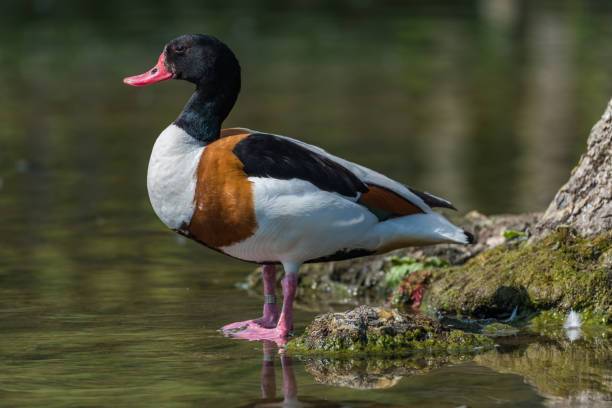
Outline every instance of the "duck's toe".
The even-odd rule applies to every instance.
[[[277,345],[282,346],[286,344],[291,333],[290,330],[282,326],[278,326],[274,328],[266,328],[251,324],[244,330],[232,333],[231,336],[235,338],[257,341],[265,340],[274,341]]]

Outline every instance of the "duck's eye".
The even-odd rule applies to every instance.
[[[184,46],[179,44],[175,46],[175,51],[178,52],[182,52],[186,49],[185,48]]]

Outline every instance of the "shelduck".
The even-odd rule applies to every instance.
[[[151,204],[156,214],[167,227],[210,248],[238,259],[261,264],[264,281],[264,305],[262,318],[225,325],[222,329],[242,338],[279,340],[289,335],[293,327],[292,305],[296,290],[298,270],[303,263],[331,261],[384,253],[401,247],[442,243],[473,243],[473,236],[433,211],[432,207],[454,208],[450,202],[428,193],[417,191],[372,170],[330,154],[320,148],[288,137],[241,128],[221,129],[222,123],[234,105],[241,87],[240,65],[229,47],[211,35],[183,35],[166,44],[155,67],[145,73],[123,79],[127,85],[142,86],[171,79],[182,79],[195,84],[195,91],[176,120],[161,133],[154,144],[148,168],[147,185]],[[282,310],[277,309],[275,299],[275,266],[279,263],[284,269]]]

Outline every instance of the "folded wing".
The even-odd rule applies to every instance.
[[[340,194],[364,206],[381,220],[414,214],[431,212],[431,206],[454,208],[451,203],[438,197],[412,189],[377,172],[330,154],[320,148],[283,136],[254,132],[234,146],[233,152],[244,165],[244,171],[250,177],[269,177],[286,180],[295,178],[308,181],[323,190]]]

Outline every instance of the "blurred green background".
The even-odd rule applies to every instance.
[[[226,322],[255,316],[260,300],[247,298],[232,286],[253,267],[224,257],[169,233],[152,212],[146,192],[146,163],[156,136],[175,119],[192,91],[192,85],[175,80],[140,89],[124,86],[121,78],[151,69],[166,42],[183,33],[212,33],[235,50],[243,69],[243,91],[225,126],[240,126],[295,137],[382,172],[406,184],[448,198],[463,212],[476,209],[487,214],[544,210],[583,152],[588,133],[612,95],[612,1],[449,0],[445,1],[155,1],[22,1],[4,0],[0,3],[0,318],[0,393],[12,405],[22,402],[98,403],[205,400],[217,391],[221,399],[243,373],[235,366],[224,377],[219,368],[231,366],[234,357],[251,358],[252,389],[232,402],[245,402],[257,394],[258,346],[228,341],[214,331]],[[221,352],[227,353],[210,365],[191,366]],[[117,387],[140,389],[122,400]],[[298,330],[313,315],[298,314]],[[517,396],[516,389],[498,389],[494,392]],[[215,378],[219,387],[199,388]],[[177,371],[194,374],[174,379]]]
[[[189,83],[170,82],[143,89],[128,88],[120,80],[125,76],[140,73],[153,66],[165,42],[181,34],[192,32],[211,33],[231,45],[243,67],[244,89],[226,126],[239,125],[298,138],[374,168],[415,187],[448,197],[463,211],[473,209],[493,213],[542,210],[568,176],[584,147],[588,132],[612,94],[611,61],[612,3],[605,1],[562,1],[536,2],[512,0],[387,2],[357,1],[246,2],[234,1],[128,2],[110,1],[90,2],[42,0],[34,1],[4,1],[0,18],[1,152],[0,170],[4,180],[3,194],[13,195],[23,181],[15,178],[19,169],[50,177],[63,170],[97,191],[75,197],[89,204],[91,195],[120,196],[132,209],[146,199],[143,179],[151,146],[158,133],[176,117],[192,90]],[[56,194],[78,189],[63,182],[53,186]],[[25,202],[32,198],[24,194],[18,198]],[[121,184],[108,179],[121,176]]]

